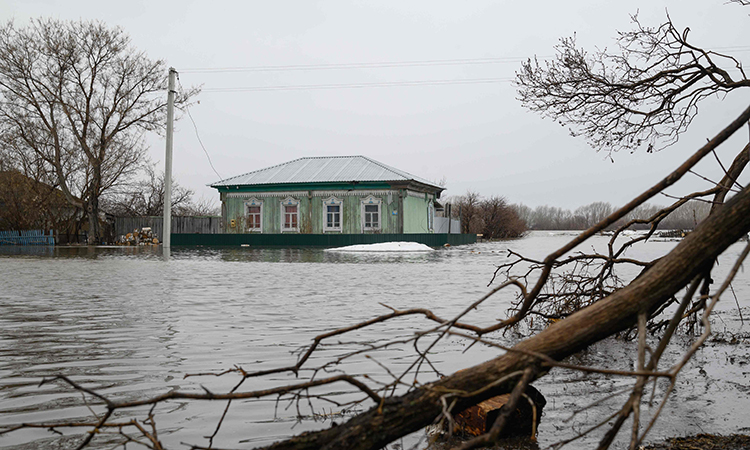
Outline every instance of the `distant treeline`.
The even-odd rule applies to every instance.
[[[485,239],[504,239],[518,237],[528,230],[584,230],[596,224],[618,209],[607,202],[595,202],[572,210],[545,205],[532,208],[522,204],[511,204],[502,196],[483,197],[476,192],[468,191],[465,195],[447,198],[445,202],[451,205],[450,212],[452,217],[461,219],[462,233],[482,234]],[[670,229],[691,230],[704,218],[708,215],[710,204],[699,201],[688,201],[659,222],[658,229]],[[659,205],[645,204],[640,206],[608,228],[611,229],[618,227],[635,219],[647,220],[653,217],[666,207]],[[633,224],[629,229],[647,229],[649,224]]]
[[[581,230],[589,228],[602,220],[618,209],[607,202],[596,202],[571,210],[545,205],[533,209],[523,204],[517,204],[511,205],[530,230]],[[698,201],[688,201],[662,220],[659,224],[658,229],[669,229],[692,230],[704,218],[708,215],[710,207],[709,203]],[[613,229],[634,219],[646,220],[654,216],[666,207],[661,205],[643,204],[608,228]],[[630,229],[647,229],[649,224],[634,224]]]

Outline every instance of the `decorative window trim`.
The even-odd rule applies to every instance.
[[[263,233],[263,217],[264,211],[263,204],[263,200],[253,197],[244,202],[244,212],[246,228],[246,231],[251,232]],[[251,227],[247,227],[249,215],[248,208],[256,206],[260,207],[260,228]]]
[[[263,198],[294,197],[306,197],[309,195],[313,197],[327,197],[334,196],[338,198],[342,197],[370,195],[376,196],[397,195],[398,190],[321,190],[319,191],[313,190],[311,191],[305,191],[253,192],[232,192],[226,193],[226,198],[252,198],[250,197]]]
[[[299,209],[300,201],[292,197],[285,197],[280,203],[280,226],[281,232],[299,232],[300,228],[300,219],[301,215]],[[296,206],[297,209],[295,213],[296,217],[296,227],[286,227],[286,206]]]
[[[370,196],[361,199],[361,227],[362,231],[377,231],[381,230],[382,226],[382,199],[370,195]],[[377,210],[377,226],[366,227],[366,206],[370,206],[372,205],[376,205],[378,209]]]
[[[226,194],[228,198],[276,198],[283,197],[281,198],[292,197],[294,198],[305,197],[308,195],[308,191],[278,191],[276,192],[272,191],[266,192],[254,191],[249,192],[229,192]]]
[[[407,190],[406,192],[408,196],[423,199],[427,199],[428,195],[427,193],[423,192],[419,192],[411,190]]]
[[[341,232],[343,227],[343,200],[339,199],[333,196],[323,200],[323,232]],[[334,226],[329,226],[328,217],[329,212],[328,211],[329,206],[339,206],[338,216],[339,215],[338,227]]]

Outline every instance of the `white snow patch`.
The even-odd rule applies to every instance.
[[[434,250],[425,244],[413,242],[386,242],[384,243],[368,244],[347,246],[338,248],[326,249],[326,251],[343,252],[429,252]]]

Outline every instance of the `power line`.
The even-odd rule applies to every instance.
[[[396,87],[425,86],[455,85],[468,84],[483,84],[507,82],[513,82],[514,78],[484,78],[480,79],[424,80],[389,82],[367,83],[322,84],[314,85],[287,85],[265,86],[234,87],[214,88],[206,88],[201,91],[207,93],[232,92],[248,92],[269,91],[292,90],[316,90],[339,89],[375,88]]]
[[[506,63],[517,63],[525,60],[528,58],[512,57],[494,58],[454,59],[436,60],[427,60],[351,63],[318,64],[300,65],[280,65],[244,67],[189,68],[180,70],[183,73],[208,73],[241,72],[284,71],[317,70],[336,70],[357,69],[411,67],[434,66],[469,65],[495,64]]]
[[[218,73],[251,72],[290,71],[321,70],[337,70],[383,68],[415,67],[432,66],[477,65],[491,64],[518,63],[528,60],[529,57],[494,57],[459,59],[415,60],[407,61],[391,61],[347,63],[277,65],[239,67],[201,67],[182,69],[181,73]],[[715,51],[750,51],[750,46],[727,46],[710,48]],[[544,56],[534,55],[533,58],[544,60],[554,58],[554,56]]]
[[[195,121],[192,116],[190,112],[189,106],[186,102],[185,109],[194,127],[195,133],[199,143],[203,150],[208,160],[210,166],[219,179],[223,179],[223,177],[218,173],[213,164],[209,154],[202,141],[199,135],[198,129]],[[184,93],[184,90],[179,79],[179,74],[177,75],[178,83],[180,88]]]
[[[406,67],[439,66],[472,65],[510,63],[518,63],[529,59],[517,57],[489,57],[483,58],[403,61],[351,63],[296,65],[276,65],[270,66],[195,68],[182,69],[181,73],[230,73],[253,72],[289,71],[320,70],[335,70]],[[369,83],[350,83],[307,85],[283,85],[261,86],[204,88],[201,92],[208,93],[255,92],[293,90],[322,90],[425,86],[498,83],[503,82],[513,82],[514,78],[483,78],[479,79],[423,80]],[[728,51],[741,52],[750,51],[750,46],[728,46],[714,48],[713,51]],[[552,56],[534,56],[541,60],[553,58]]]

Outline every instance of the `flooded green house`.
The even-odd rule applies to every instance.
[[[436,202],[444,188],[437,184],[363,156],[338,156],[301,158],[282,164],[246,173],[211,184],[220,194],[225,233],[240,234],[417,234],[434,233]]]

